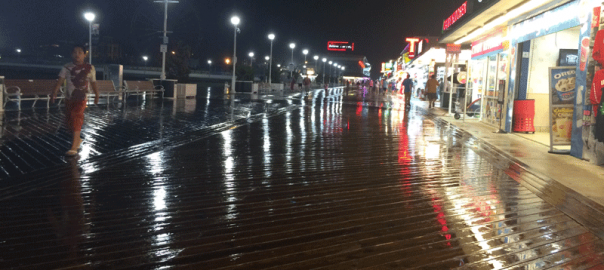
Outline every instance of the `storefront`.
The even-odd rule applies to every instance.
[[[552,150],[569,150],[574,157],[604,161],[604,150],[601,155],[597,153],[597,143],[587,146],[583,143],[594,143],[588,139],[594,136],[594,127],[585,127],[594,122],[591,116],[591,123],[584,123],[590,118],[587,113],[589,90],[594,73],[597,69],[588,54],[599,25],[600,1],[582,0],[566,1],[538,0],[522,1],[510,0],[493,4],[479,16],[474,17],[442,37],[440,42],[447,43],[466,44],[471,42],[473,46],[473,56],[470,65],[470,76],[471,86],[474,92],[483,93],[483,121],[498,127],[500,131],[509,133],[517,130],[520,123],[518,113],[526,109],[526,104],[533,104],[534,118],[530,119],[536,133],[533,139],[546,137],[544,144],[549,144]],[[524,104],[516,109],[514,104]],[[505,14],[497,10],[509,10]],[[594,7],[599,9],[594,14]],[[510,5],[507,9],[502,5]],[[585,154],[587,148],[590,153]]]
[[[483,122],[497,127],[501,122],[503,99],[503,93],[505,93],[509,74],[509,55],[508,51],[510,43],[506,41],[507,35],[507,28],[501,27],[490,33],[478,40],[472,42],[472,59],[470,62],[470,88],[472,96],[472,102],[476,103],[480,102],[480,113],[477,114]]]
[[[408,71],[415,80],[415,85],[421,89],[423,89],[430,75],[436,75],[436,80],[443,82],[445,81],[445,71],[446,67],[445,64],[447,56],[446,49],[441,47],[433,47],[421,54],[408,65]],[[458,62],[464,63],[470,59],[471,51],[469,50],[461,50]],[[453,74],[451,70],[448,74]]]
[[[514,125],[514,111],[523,108],[514,108],[514,101],[527,100],[534,104],[535,115],[533,121],[534,130],[538,136],[546,132],[543,143],[551,147],[551,150],[570,151],[572,123],[576,93],[576,70],[579,66],[579,59],[578,55],[581,23],[579,19],[579,1],[573,1],[542,13],[532,18],[518,23],[510,27],[512,35],[511,42],[516,52],[513,56],[517,69],[511,74],[510,79],[516,83],[508,88],[510,98],[508,104],[505,130],[508,132],[519,131]]]

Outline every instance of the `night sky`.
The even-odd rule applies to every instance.
[[[465,0],[375,0],[371,1],[333,0],[307,0],[303,1],[261,0],[234,1],[216,0],[180,0],[179,4],[170,4],[168,26],[175,33],[169,34],[171,46],[179,39],[194,46],[192,51],[204,61],[210,59],[221,62],[232,54],[233,32],[230,17],[236,13],[241,19],[241,32],[238,36],[238,55],[240,59],[253,50],[259,59],[269,54],[270,43],[266,36],[270,32],[275,32],[274,55],[277,61],[291,58],[290,41],[297,44],[294,56],[303,59],[302,48],[310,49],[309,56],[327,53],[326,42],[331,40],[355,42],[355,55],[365,55],[374,68],[372,74],[376,76],[381,62],[397,57],[405,45],[404,38],[411,36],[440,36],[442,23]],[[145,54],[157,58],[163,21],[163,5],[152,0],[3,0],[0,9],[0,51],[11,54],[17,46],[29,51],[41,44],[49,44],[65,41],[86,43],[88,34],[88,23],[82,17],[83,11],[92,10],[98,15],[95,22],[100,23],[100,35],[112,37],[123,46],[124,52],[137,57]]]

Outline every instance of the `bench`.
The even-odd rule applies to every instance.
[[[115,101],[115,98],[120,96],[121,92],[117,91],[113,81],[109,80],[97,80],[97,84],[100,98],[107,97],[107,101],[108,105],[111,97],[112,99],[112,96]],[[89,98],[94,98],[94,94],[92,88],[89,89],[90,95],[89,93]]]
[[[161,93],[162,99],[164,98],[164,87],[160,85],[156,86],[150,81],[124,81],[124,89],[123,91],[126,96],[125,99],[130,95],[135,95],[139,96],[141,95],[145,95],[149,92],[152,96],[156,93]]]
[[[6,87],[4,87],[4,99],[3,106],[5,106],[9,101],[17,103],[19,111],[21,108],[21,101],[26,100],[34,100],[32,107],[33,109],[38,100],[47,100],[47,107],[49,109],[52,92],[57,83],[57,80],[25,80],[7,79],[4,83]],[[57,98],[59,102],[64,98],[63,95],[58,95]],[[61,87],[61,93],[63,92]]]

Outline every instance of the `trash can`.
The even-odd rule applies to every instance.
[[[513,127],[513,132],[530,132],[534,133],[535,131],[534,123],[535,109],[535,100],[514,100]]]
[[[177,80],[169,79],[163,80],[163,81],[159,79],[152,79],[153,85],[162,85],[164,88],[164,97],[175,98],[175,92],[176,88]]]
[[[446,109],[448,109],[449,105],[450,93],[444,92],[442,96],[441,97],[441,108]],[[457,101],[457,94],[453,92],[453,96],[451,110],[454,111],[456,110],[455,104]]]

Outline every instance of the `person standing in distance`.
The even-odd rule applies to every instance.
[[[65,65],[60,72],[58,81],[52,93],[51,102],[55,101],[58,91],[65,81],[67,82],[65,102],[66,100],[65,111],[67,128],[72,132],[73,138],[71,149],[65,153],[68,157],[77,155],[81,142],[81,130],[84,120],[84,113],[87,102],[87,95],[90,85],[95,95],[94,104],[98,104],[99,98],[99,93],[96,81],[96,72],[94,66],[85,62],[87,53],[86,52],[85,46],[77,45],[72,48],[72,62]]]
[[[413,82],[410,78],[410,74],[407,74],[407,78],[402,82],[402,85],[404,89],[405,101],[406,107],[408,108],[410,107],[411,95],[413,87]]]
[[[307,76],[306,76],[303,81],[304,87],[304,91],[303,96],[310,92],[310,88],[311,82],[310,78]]]
[[[429,80],[427,81],[426,85],[426,89],[427,95],[429,102],[429,108],[432,108],[436,106],[434,104],[437,98],[437,89],[439,85],[439,83],[436,79],[436,75],[431,75]]]

